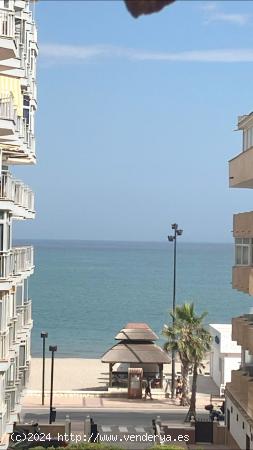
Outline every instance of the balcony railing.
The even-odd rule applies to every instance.
[[[4,37],[13,38],[14,40],[15,34],[15,22],[14,13],[10,11],[2,10],[0,10],[0,37]]]
[[[34,250],[32,246],[26,247],[15,247],[11,250],[7,252],[0,252],[0,279],[6,279],[10,277],[19,275],[26,271],[33,269],[34,265]]]
[[[31,312],[32,305],[32,301],[30,300],[23,305],[17,306],[17,333],[24,331],[23,328],[30,325],[32,321],[32,310]]]
[[[24,324],[25,326],[28,325],[32,322],[32,302],[30,299],[28,302],[24,304]]]
[[[15,179],[10,173],[3,173],[0,179],[0,201],[2,199],[6,200],[13,201],[15,205],[21,206],[31,212],[34,212],[34,194],[32,190],[27,186],[20,181]]]
[[[11,120],[15,122],[16,125],[17,121],[17,111],[15,107],[14,108],[13,96],[11,95],[6,95],[8,96],[0,97],[0,118],[2,119]]]
[[[229,161],[229,186],[233,188],[253,188],[253,176],[251,168],[253,163],[253,146],[247,150],[240,153],[235,157]]]
[[[239,291],[253,295],[253,266],[243,266],[237,265],[239,266],[234,266],[232,270],[232,285],[233,289],[237,289]]]
[[[18,117],[17,121],[17,125],[16,130],[18,134],[20,139],[23,140],[23,141],[31,152],[33,152],[33,142],[34,138],[32,132],[29,127],[26,119]]]

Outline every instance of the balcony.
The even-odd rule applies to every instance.
[[[27,327],[27,326],[29,327],[32,323],[32,302],[30,299],[28,302],[24,304],[24,326]]]
[[[19,206],[25,209],[29,212],[34,213],[34,194],[30,188],[20,181],[15,179],[11,174],[7,173],[3,173],[0,179],[0,201],[11,201],[15,205]]]
[[[17,57],[17,52],[15,42],[15,17],[13,12],[8,10],[0,9],[0,60],[5,60]]]
[[[253,147],[249,148],[249,149],[242,152],[234,158],[229,161],[229,186],[232,188],[253,188]]]
[[[26,153],[33,154],[35,153],[34,142],[34,137],[25,118],[18,118],[17,125],[17,133],[19,138],[22,142]]]
[[[17,121],[17,112],[13,102],[13,95],[9,95],[4,97],[0,98],[0,136],[5,136],[3,137],[12,136],[16,133],[15,132]]]
[[[253,211],[249,212],[247,212],[236,214],[234,214],[233,219],[233,236],[236,238],[253,238]]]
[[[27,329],[31,328],[32,324],[32,309],[31,311],[32,305],[32,301],[30,300],[23,305],[17,306],[17,333],[21,333],[25,331],[25,329]]]
[[[253,295],[253,266],[234,266],[232,270],[232,285],[233,289],[237,289],[239,291],[246,293],[250,295]]]
[[[249,352],[253,354],[253,314],[245,314],[245,315],[238,317],[232,319],[232,340],[236,341],[244,350],[248,350]]]
[[[33,270],[34,266],[34,254],[32,245],[27,247],[13,247],[13,249],[7,252],[0,252],[0,280],[5,280],[11,277],[20,275],[25,272]]]
[[[232,401],[236,400],[237,406],[241,407],[248,415],[252,417],[253,413],[253,377],[252,368],[247,368],[231,372],[231,382],[226,384],[226,395],[231,398]]]

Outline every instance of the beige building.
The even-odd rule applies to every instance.
[[[228,441],[231,447],[249,450],[253,448],[253,314],[248,314],[232,319],[232,338],[242,348],[240,369],[232,371],[231,382],[226,385],[226,420],[228,431]],[[232,284],[233,288],[253,296],[253,211],[233,215],[233,234],[235,241],[235,259],[232,276]],[[242,131],[243,137],[242,151],[229,162],[229,179],[230,187],[235,188],[253,188],[253,112],[248,115],[239,117],[238,122],[238,129]]]

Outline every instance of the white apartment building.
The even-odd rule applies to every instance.
[[[210,353],[210,375],[218,387],[219,387],[221,395],[224,392],[225,384],[231,382],[231,374],[232,370],[238,370],[241,364],[241,348],[236,342],[232,340],[232,324],[209,324],[209,331],[212,336],[212,345]]]
[[[30,354],[30,339],[32,326],[31,307],[31,300],[29,296],[29,278],[34,270],[33,247],[13,247],[12,225],[14,220],[34,219],[34,195],[30,188],[21,181],[14,178],[12,174],[12,166],[18,164],[35,164],[35,154],[34,118],[37,105],[36,82],[37,32],[28,0],[0,0],[0,165],[1,169],[0,186],[0,449],[7,448],[10,433],[20,410],[20,398],[29,376]]]

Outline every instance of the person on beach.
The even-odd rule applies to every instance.
[[[145,401],[147,398],[148,395],[152,401],[151,386],[152,381],[150,378],[147,382],[145,389]]]
[[[182,393],[182,382],[181,377],[178,377],[176,383],[176,398],[180,398],[180,397]]]

